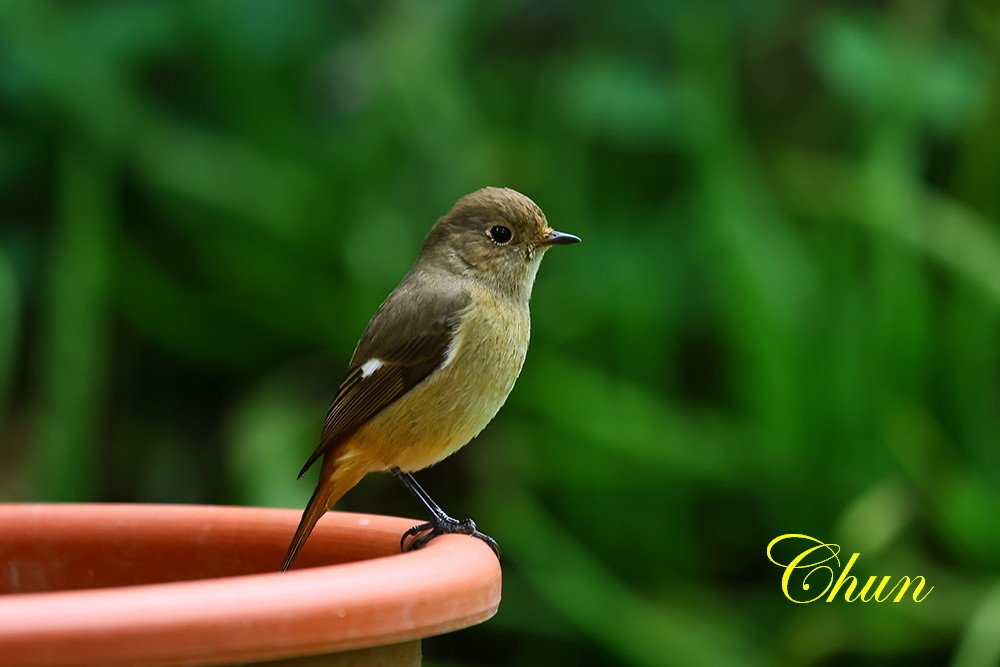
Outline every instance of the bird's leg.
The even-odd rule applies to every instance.
[[[470,535],[485,542],[499,558],[500,552],[497,542],[491,537],[479,531],[473,519],[458,520],[448,516],[417,482],[410,473],[404,472],[396,467],[389,470],[400,482],[421,504],[429,515],[430,521],[412,527],[403,534],[400,541],[401,550],[408,551],[419,549],[439,535],[456,533]],[[413,539],[406,543],[409,538]]]

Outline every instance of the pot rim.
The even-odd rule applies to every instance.
[[[298,656],[395,643],[451,631],[484,621],[495,614],[500,600],[501,573],[498,561],[487,545],[467,536],[446,534],[416,552],[382,555],[398,548],[399,536],[414,523],[413,519],[329,511],[310,540],[310,549],[333,556],[349,534],[369,544],[372,557],[351,562],[280,572],[118,587],[0,595],[0,655],[18,665],[67,665],[93,661],[109,665],[185,665],[211,658],[220,662]],[[298,521],[300,510],[186,505],[92,504],[0,504],[0,530],[66,531],[85,529],[87,525],[127,527],[135,531],[194,530],[203,543],[206,530],[245,530],[254,532],[255,543],[280,554]]]

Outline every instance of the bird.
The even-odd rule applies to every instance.
[[[430,519],[407,530],[400,538],[401,551],[417,550],[441,534],[462,533],[484,540],[499,557],[497,541],[480,531],[472,519],[456,520],[445,513],[411,474],[440,462],[476,437],[499,411],[513,387],[526,358],[530,331],[529,299],[542,257],[551,246],[579,243],[579,237],[552,229],[541,209],[528,197],[510,188],[486,187],[461,197],[431,228],[412,267],[373,315],[357,345],[325,419],[318,444],[299,473],[299,479],[321,459],[318,483],[306,506],[281,565],[281,572],[291,568],[321,516],[370,472],[390,472],[424,508]]]

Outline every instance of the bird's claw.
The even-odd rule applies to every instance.
[[[401,537],[400,542],[401,551],[413,551],[421,548],[438,536],[448,534],[462,534],[472,536],[485,542],[493,551],[499,559],[500,551],[498,543],[491,537],[478,530],[475,522],[471,519],[457,520],[450,517],[445,517],[439,520],[416,525],[407,530]]]

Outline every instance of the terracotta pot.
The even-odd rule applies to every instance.
[[[415,552],[399,554],[399,535],[415,523],[412,519],[330,512],[320,523],[292,572],[276,572],[300,513],[296,510],[193,506],[129,505],[13,505],[0,505],[0,662],[4,665],[219,665],[243,662],[277,665],[418,664],[421,638],[469,626],[493,616],[499,604],[501,575],[497,559],[483,542],[464,536],[444,536]]]

